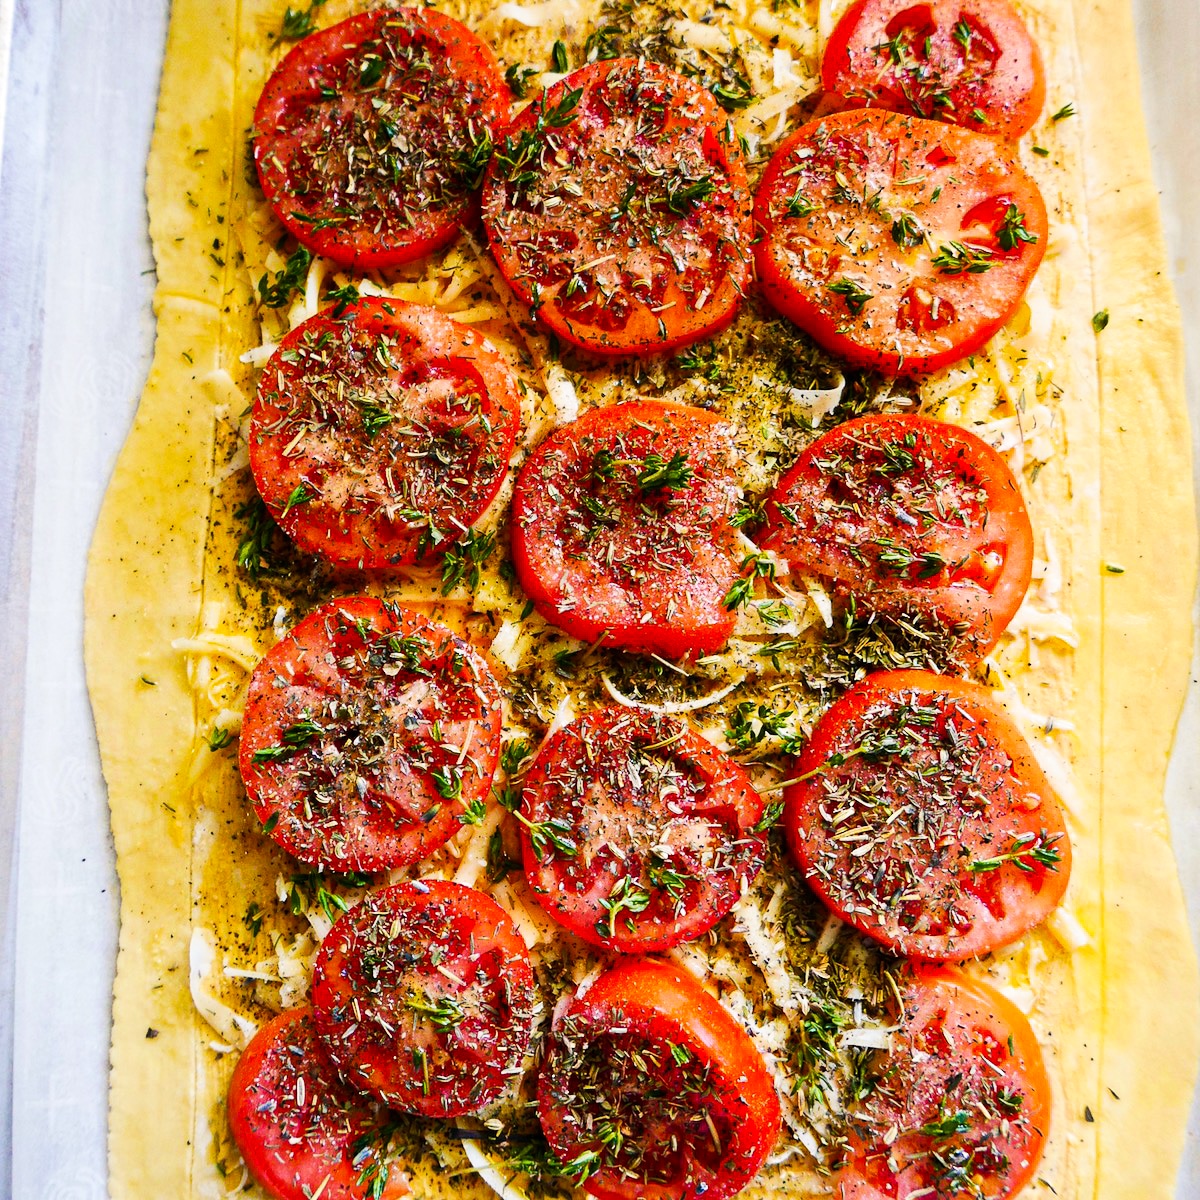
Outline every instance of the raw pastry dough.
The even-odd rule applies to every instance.
[[[1053,218],[1050,250],[1019,331],[1055,363],[1047,436],[1059,446],[1029,494],[1036,527],[1053,538],[1050,573],[1061,570],[1061,600],[1078,645],[1027,636],[1038,665],[1012,675],[1006,693],[1023,713],[1069,714],[1075,859],[1069,909],[1051,935],[1037,932],[1012,956],[981,968],[1026,995],[1055,1080],[1055,1117],[1042,1175],[1060,1197],[1136,1198],[1169,1194],[1181,1151],[1200,1038],[1197,979],[1161,798],[1167,756],[1188,673],[1196,546],[1179,323],[1171,293],[1140,110],[1130,0],[1032,0],[1025,8],[1047,61],[1051,109],[1073,99],[1079,118],[1033,130],[1052,155],[1035,161]],[[93,544],[87,587],[86,662],[112,815],[122,898],[112,1046],[109,1186],[114,1197],[223,1195],[241,1181],[217,1172],[237,1160],[223,1143],[222,1097],[236,1046],[254,1009],[229,1002],[248,982],[221,969],[260,955],[251,904],[275,908],[276,881],[297,869],[252,825],[230,759],[204,746],[214,724],[232,725],[244,669],[270,643],[277,615],[232,567],[239,535],[231,514],[247,483],[237,455],[237,424],[254,386],[244,355],[262,342],[251,285],[265,269],[274,236],[247,175],[245,145],[254,101],[270,64],[284,0],[174,0],[147,190],[158,277],[156,354],[141,405],[108,491]],[[509,60],[546,61],[554,37],[586,26],[591,5],[565,0],[463,13]],[[738,6],[752,35],[773,40],[773,84],[786,87],[814,66],[830,5]],[[542,426],[569,417],[580,381],[544,361]],[[445,1176],[427,1151],[413,1181],[418,1194],[489,1194],[477,1175]],[[786,98],[761,114],[765,137],[787,118]],[[280,928],[302,961],[304,930]],[[1112,321],[1097,337],[1089,319],[1106,307]],[[320,11],[322,25],[346,14],[340,0]],[[504,322],[493,297],[480,319]],[[946,414],[964,419],[946,386]],[[770,1174],[746,1194],[773,1191]],[[938,400],[937,379],[921,395]]]

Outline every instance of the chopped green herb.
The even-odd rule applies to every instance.
[[[538,822],[531,821],[518,811],[513,809],[513,814],[528,832],[534,853],[539,862],[543,860],[547,848],[552,847],[561,854],[573,858],[578,852],[578,846],[573,837],[571,826],[565,822],[555,819]]]
[[[466,805],[458,817],[462,824],[474,826],[480,824],[484,820],[487,811],[486,802],[481,798],[476,798]]]
[[[472,529],[456,543],[448,547],[443,561],[442,578],[442,594],[447,595],[465,579],[469,588],[473,590],[479,585],[481,568],[495,550],[495,532],[480,532]]]
[[[993,253],[990,248],[957,241],[953,241],[940,247],[932,262],[943,274],[954,275],[965,273],[984,273],[993,266]]]
[[[325,299],[335,301],[335,306],[331,314],[333,319],[341,319],[348,307],[357,303],[361,297],[357,288],[352,284],[348,284],[342,287],[330,289],[326,292]]]
[[[1038,241],[1037,235],[1030,232],[1025,226],[1025,217],[1015,204],[1009,204],[1007,208],[1001,225],[997,232],[997,241],[1002,250],[1011,251],[1017,248],[1019,244],[1032,244]]]
[[[753,595],[754,583],[759,578],[774,579],[776,564],[772,555],[765,553],[757,553],[746,556],[741,563],[742,576],[732,584],[723,599],[723,604],[726,609],[732,611],[744,606]]]
[[[855,315],[861,314],[865,306],[874,297],[857,282],[847,278],[843,278],[835,283],[829,285],[829,291],[844,298],[848,309]]]
[[[285,516],[294,508],[310,502],[315,498],[315,493],[311,492],[305,484],[301,483],[295,487],[289,496],[281,515]]]
[[[751,828],[752,833],[762,833],[777,823],[783,812],[785,802],[781,799],[776,801],[772,801],[765,806],[762,817]]]
[[[327,0],[312,0],[306,9],[295,9],[288,7],[285,12],[279,35],[280,39],[292,41],[301,39],[311,33],[315,28],[314,19],[317,12]]]
[[[977,873],[989,872],[1010,863],[1022,871],[1029,872],[1034,870],[1034,862],[1056,870],[1061,860],[1061,853],[1052,845],[1060,838],[1060,834],[1049,835],[1043,829],[1039,834],[1025,833],[1014,838],[1008,851],[995,857],[975,860],[970,864],[970,871]]]
[[[263,275],[257,285],[261,303],[271,308],[280,308],[287,304],[295,293],[303,288],[313,257],[311,251],[302,245],[288,257],[283,269],[275,274],[273,279],[269,279],[269,273]]]
[[[638,485],[645,491],[660,489],[680,490],[686,488],[692,477],[693,473],[688,463],[686,453],[678,452],[673,454],[669,460],[665,460],[655,452],[647,455],[637,476]]]
[[[462,794],[462,771],[460,767],[453,765],[447,765],[432,769],[430,776],[438,793],[443,799],[454,800],[460,799]]]
[[[946,1140],[960,1134],[968,1132],[971,1126],[970,1112],[960,1110],[953,1113],[943,1115],[937,1120],[926,1124],[921,1127],[921,1132],[925,1135],[938,1140]]]
[[[247,908],[243,918],[243,923],[253,936],[257,936],[261,930],[263,919],[263,911],[257,902],[251,902]]]
[[[442,995],[432,1002],[428,997],[413,993],[405,1000],[406,1008],[425,1017],[440,1030],[446,1031],[452,1029],[464,1020],[467,1015],[460,1002],[450,995]]]
[[[903,248],[912,248],[922,243],[924,239],[924,230],[914,215],[909,212],[902,212],[893,221],[891,228],[891,236],[895,244]]]
[[[518,99],[524,99],[527,93],[529,79],[538,73],[535,68],[525,68],[519,63],[514,63],[505,70],[505,79],[514,97]]]

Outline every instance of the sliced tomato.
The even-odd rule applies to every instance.
[[[475,1112],[497,1098],[520,1073],[529,1045],[537,996],[528,951],[509,915],[486,894],[453,882],[431,879],[403,883],[369,894],[360,905],[339,917],[322,944],[314,969],[312,993],[316,1024],[328,1052],[346,1078],[398,1110],[428,1117],[451,1117]]]
[[[277,217],[302,244],[344,266],[360,269],[389,267],[418,258],[449,242],[473,212],[478,179],[491,148],[491,134],[510,118],[509,93],[491,49],[459,21],[430,8],[390,8],[357,15],[305,38],[274,68],[255,110],[254,157],[262,187]]]
[[[1017,139],[1031,128],[1041,111],[1045,96],[1045,77],[1041,55],[1022,19],[1006,0],[856,0],[835,26],[822,59],[822,84],[841,104],[875,107],[948,122],[1003,138]]]
[[[251,1175],[275,1200],[309,1200],[318,1194],[325,1200],[392,1200],[410,1193],[407,1175],[394,1159],[389,1159],[387,1117],[380,1105],[341,1080],[317,1033],[311,1007],[287,1010],[257,1032],[239,1059],[230,1082],[227,1105],[231,1133]]]
[[[506,280],[546,327],[566,341],[603,356],[670,350],[724,327],[742,298],[749,275],[751,238],[750,197],[740,146],[730,121],[707,89],[662,65],[642,59],[615,59],[591,63],[557,82],[516,117],[491,162],[484,183],[482,212],[492,251]]]
[[[866,1099],[849,1110],[846,1162],[834,1176],[837,1200],[902,1200],[919,1197],[965,1196],[1002,1200],[1015,1196],[1035,1175],[1049,1126],[1051,1095],[1039,1045],[1024,1015],[998,991],[953,969],[924,969],[901,974],[899,989],[904,1002],[890,1046],[873,1066],[875,1086]]]
[[[817,575],[842,596],[852,596],[859,607],[946,628],[962,639],[963,653],[977,658],[989,652],[1016,613],[1031,583],[1034,537],[1019,485],[1003,459],[976,435],[952,425],[909,415],[873,415],[843,423],[815,440],[779,482],[766,504],[767,520],[759,544],[787,561],[793,570]]]
[[[1019,731],[980,685],[918,670],[872,674],[851,688],[821,716],[792,773],[797,780],[785,793],[784,823],[791,853],[811,887],[837,915],[896,953],[917,959],[948,961],[982,955],[1011,942],[1046,918],[1061,901],[1070,874],[1070,845],[1059,800]]]
[[[739,574],[740,546],[730,521],[740,493],[730,467],[731,428],[717,416],[696,408],[659,402],[633,402],[590,411],[572,424],[555,430],[526,461],[517,479],[512,508],[512,554],[521,585],[544,618],[579,638],[673,657],[719,649],[727,640],[737,619],[722,601]]]
[[[663,961],[652,959],[625,959],[577,994],[556,1017],[538,1087],[539,1117],[549,1143],[560,1160],[574,1169],[589,1194],[609,1200],[726,1200],[752,1180],[780,1134],[780,1107],[771,1075],[750,1038],[729,1013],[690,976]]]
[[[483,656],[444,626],[413,611],[365,595],[328,602],[303,620],[261,660],[250,679],[240,739],[239,768],[252,804],[266,831],[288,851],[306,863],[342,872],[373,871],[416,863],[438,848],[486,803],[499,755],[502,721],[499,689]]]
[[[288,334],[260,376],[250,429],[250,463],[257,487],[271,515],[299,547],[338,566],[384,570],[438,555],[463,535],[494,498],[505,477],[521,420],[517,379],[497,350],[479,333],[427,307],[391,300],[365,299],[336,316],[332,310],[313,316]]]
[[[552,734],[527,775],[519,818],[522,824],[526,878],[547,914],[590,943],[629,953],[663,949],[704,934],[727,913],[763,865],[766,837],[754,828],[763,816],[763,803],[743,769],[676,717],[616,707],[590,713]]]
[[[1047,235],[1046,209],[1036,183],[995,139],[948,125],[871,110],[836,113],[804,126],[784,142],[768,164],[756,196],[755,215],[765,234],[756,247],[758,274],[769,303],[831,351],[858,365],[895,375],[933,371],[973,354],[1015,313],[1044,255]]]

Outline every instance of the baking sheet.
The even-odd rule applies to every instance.
[[[82,589],[86,550],[105,484],[140,393],[152,351],[151,260],[145,225],[143,184],[168,8],[165,0],[0,0],[0,115],[7,96],[0,179],[0,575],[6,582],[0,619],[0,897],[5,917],[0,958],[0,1072],[11,1046],[11,1091],[0,1088],[1,1197],[88,1200],[105,1197],[105,1135],[110,992],[116,945],[117,897],[107,813],[82,669]],[[1200,98],[1200,7],[1192,0],[1140,0],[1138,10],[1144,93],[1175,276],[1189,332],[1189,391],[1196,428],[1200,426],[1200,135],[1193,116]],[[1200,925],[1200,682],[1200,657],[1170,779],[1169,803],[1196,935]],[[1179,1200],[1200,1198],[1200,1115],[1177,1190]],[[10,74],[4,87],[7,18],[11,18]]]

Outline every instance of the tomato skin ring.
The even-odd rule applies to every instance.
[[[586,1135],[568,1109],[574,1097],[569,1079],[570,1058],[579,1051],[563,1047],[603,1038],[617,1026],[630,1032],[630,1041],[677,1045],[706,1070],[713,1097],[709,1105],[718,1117],[724,1111],[731,1125],[732,1142],[725,1144],[717,1169],[690,1158],[683,1177],[664,1183],[630,1180],[615,1166],[603,1165],[582,1184],[586,1192],[603,1200],[727,1200],[752,1181],[780,1135],[781,1113],[774,1082],[753,1042],[731,1015],[689,975],[666,961],[651,957],[623,959],[575,997],[555,1018],[551,1044],[538,1080],[538,1115],[546,1137],[559,1159],[567,1163],[597,1140]]]
[[[339,917],[320,947],[313,973],[314,1021],[330,1056],[347,1079],[398,1110],[432,1118],[450,1118],[477,1112],[497,1098],[519,1072],[530,1044],[537,997],[530,955],[509,914],[486,893],[449,881],[432,878],[399,883],[372,893],[357,907]]]
[[[551,918],[588,943],[624,953],[653,953],[702,936],[726,915],[761,868],[766,854],[766,835],[753,829],[763,815],[763,803],[743,769],[679,719],[617,708],[594,710],[549,737],[526,775],[522,801],[522,840],[525,877],[539,904]],[[567,852],[535,840],[530,829],[552,820]],[[658,868],[648,842],[661,847],[671,836],[681,843],[680,853],[662,859]],[[661,747],[661,760],[642,756],[645,745]],[[620,907],[622,880],[629,909]],[[598,862],[608,860],[598,878]],[[643,895],[649,903],[636,909]],[[663,885],[663,870],[672,871]]]
[[[1011,943],[1044,920],[1061,903],[1071,872],[1071,845],[1059,799],[1020,732],[983,686],[919,670],[875,672],[851,687],[821,716],[791,774],[800,780],[785,791],[784,827],[791,857],[811,888],[836,915],[893,952],[918,961],[951,962],[982,955]],[[870,745],[882,748],[857,758]]]
[[[846,1161],[834,1176],[837,1200],[892,1200],[919,1193],[934,1181],[925,1167],[932,1150],[970,1156],[989,1200],[1011,1200],[1036,1176],[1051,1124],[1052,1094],[1040,1045],[1025,1015],[1001,991],[954,968],[914,967],[899,977],[904,1009],[883,1069],[899,1080],[895,1104],[877,1096],[862,1106],[867,1113],[851,1114]],[[966,1114],[965,1129],[945,1137],[931,1137],[924,1129],[959,1113]]]
[[[907,377],[936,371],[970,356],[985,345],[1015,314],[1046,250],[1049,223],[1040,190],[1011,153],[993,138],[950,125],[866,109],[832,114],[801,127],[781,144],[764,171],[755,199],[755,222],[764,232],[755,249],[758,277],[768,303],[832,352],[856,366]],[[1010,202],[1020,227],[1005,228]]]
[[[337,309],[321,311],[289,332],[275,351],[259,379],[249,433],[250,464],[255,483],[271,515],[297,547],[342,569],[386,572],[440,557],[487,508],[503,485],[520,426],[520,392],[514,372],[486,337],[431,307],[366,296],[337,316]],[[389,347],[382,362],[379,346]]]
[[[514,491],[511,524],[512,555],[519,582],[541,616],[577,638],[675,658],[718,650],[725,645],[736,623],[736,616],[722,600],[738,576],[741,546],[729,522],[740,494],[729,466],[729,427],[711,412],[674,403],[633,401],[590,411],[573,423],[556,429],[523,463]],[[606,452],[642,458],[653,452],[666,460],[682,452],[693,474],[683,489],[654,492],[654,504],[671,515],[671,524],[645,516],[634,483],[635,467],[621,468],[610,487],[593,477],[594,455]],[[610,509],[616,520],[593,515],[596,501]],[[657,565],[665,555],[671,558],[670,570]]]
[[[369,872],[414,864],[431,854],[461,828],[460,816],[468,804],[487,799],[499,756],[501,731],[500,692],[483,655],[444,626],[416,612],[365,595],[332,601],[315,610],[269,651],[251,674],[239,747],[239,770],[255,813],[271,837],[303,863],[336,871]],[[472,751],[460,761],[430,734],[433,713],[444,728],[470,738]],[[375,761],[369,746],[386,733],[396,744]],[[371,762],[360,776],[351,768],[365,741]],[[323,799],[312,793],[324,780],[329,792]],[[341,765],[326,782],[330,762]],[[398,704],[406,718],[394,720]]]
[[[767,522],[757,542],[788,561],[794,570],[816,574],[839,595],[852,595],[860,607],[880,614],[914,614],[929,624],[953,630],[959,637],[958,656],[965,661],[979,660],[992,650],[1022,604],[1032,578],[1035,539],[1020,486],[1004,459],[977,435],[958,426],[908,414],[872,414],[839,424],[812,442],[777,483],[766,503]],[[914,564],[888,568],[882,561],[886,553],[901,561],[911,555]],[[913,525],[889,517],[893,506]],[[923,515],[919,523],[910,514],[918,507]]]
[[[957,124],[982,133],[1015,141],[1034,126],[1045,100],[1045,72],[1039,48],[1016,10],[1005,0],[933,0],[922,6],[907,0],[856,0],[838,21],[824,50],[821,72],[823,89],[846,107],[877,107]],[[904,72],[885,59],[906,15],[919,11],[924,34],[920,70],[927,73],[935,62],[929,96],[916,98]],[[963,69],[964,47],[953,31],[960,21],[971,29],[970,44],[995,53],[994,61],[972,79]],[[955,102],[948,108],[937,102],[942,96]]]
[[[508,284],[540,323],[559,338],[596,355],[608,357],[669,351],[721,330],[732,318],[750,280],[750,194],[741,150],[724,113],[708,90],[660,63],[637,59],[609,59],[588,64],[565,76],[514,118],[485,175],[481,212],[493,255]],[[576,89],[583,91],[572,117],[561,125],[540,131],[537,121],[566,102]],[[532,162],[510,170],[503,165],[530,136],[539,150]],[[539,216],[529,190],[544,184],[550,202]],[[589,217],[599,198],[613,218]],[[550,141],[557,148],[548,165],[540,148]],[[662,126],[646,132],[649,111]],[[579,188],[589,208],[586,213],[576,204]],[[562,188],[548,174],[552,170],[566,177]]]
[[[350,191],[341,176],[331,182],[336,194],[331,201],[320,188],[313,204],[302,203],[313,188],[300,167],[302,192],[290,175],[300,154],[312,150],[304,138],[313,132],[300,122],[312,116],[319,127],[333,113],[341,123],[319,135],[335,148],[353,140],[344,127],[360,97],[379,98],[374,84],[351,87],[337,75],[355,65],[354,55],[364,53],[363,63],[383,62],[383,55],[369,53],[369,46],[383,44],[394,52],[415,43],[433,52],[444,75],[430,112],[412,112],[402,86],[386,91],[399,136],[413,136],[429,147],[434,135],[447,139],[446,154],[468,151],[472,139],[504,126],[510,115],[509,93],[493,50],[462,23],[433,9],[399,8],[359,14],[302,39],[274,69],[255,108],[254,158],[261,186],[278,220],[304,245],[344,267],[360,271],[390,268],[422,257],[450,243],[478,210],[477,194],[463,188],[455,162],[439,163],[443,175],[437,181],[451,190],[450,203],[430,204],[412,214],[409,222],[393,221],[393,208],[410,212],[392,185],[378,203],[349,219],[340,211],[362,195],[363,186]],[[375,132],[356,125],[353,132],[374,156],[390,154],[390,146]],[[423,177],[404,194],[421,196],[432,184]],[[380,233],[376,228],[380,222],[391,226]]]
[[[364,1158],[357,1145],[386,1123],[379,1106],[341,1081],[321,1047],[310,1007],[287,1009],[259,1030],[240,1055],[230,1081],[227,1104],[230,1131],[251,1175],[276,1200],[308,1200],[319,1187],[325,1200],[362,1200],[362,1174],[373,1165],[373,1154]],[[380,1200],[396,1200],[410,1193],[406,1174],[394,1164],[389,1164]]]

